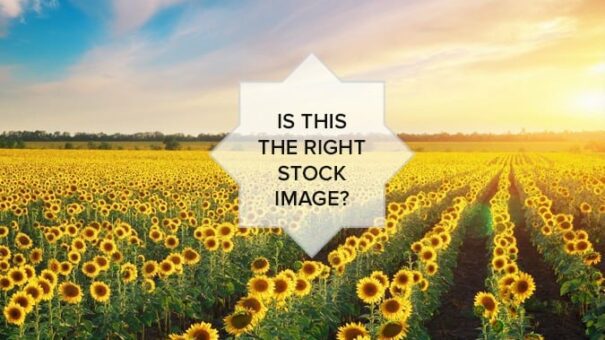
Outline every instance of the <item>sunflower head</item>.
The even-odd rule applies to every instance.
[[[80,286],[70,281],[64,281],[59,287],[59,293],[62,301],[66,302],[70,304],[76,304],[81,302],[83,294]]]
[[[527,299],[534,293],[535,289],[535,284],[534,280],[532,276],[528,274],[520,271],[514,283],[512,284],[511,289],[514,299],[517,304],[520,304]]]
[[[253,273],[258,274],[264,274],[269,271],[270,267],[269,261],[264,257],[257,257],[259,258],[254,259],[251,264],[251,269]]]
[[[248,283],[248,292],[252,295],[257,296],[262,299],[270,298],[272,296],[274,288],[274,284],[273,280],[263,275],[259,275],[250,279]]]
[[[236,308],[236,311],[232,314],[228,316],[224,319],[226,333],[236,336],[239,336],[250,331],[255,327],[256,321],[252,312],[244,309]]]
[[[27,314],[25,310],[21,305],[14,303],[10,303],[4,307],[3,313],[7,322],[14,325],[18,326],[22,326],[25,322],[26,314]]]
[[[482,312],[483,317],[490,320],[496,316],[498,312],[498,302],[493,294],[485,292],[480,292],[475,295],[474,301],[474,306],[479,309],[480,312]]]
[[[352,340],[363,339],[369,337],[369,333],[365,326],[360,323],[357,322],[353,323],[348,323],[343,326],[339,327],[337,335],[337,340]]]
[[[106,283],[98,281],[96,281],[91,284],[90,289],[90,294],[95,301],[103,303],[108,302],[111,294],[111,289]]]
[[[407,334],[408,330],[408,325],[406,321],[398,320],[392,320],[380,326],[377,338],[380,340],[397,340],[404,339]]]
[[[373,304],[378,303],[382,299],[384,295],[385,287],[381,285],[379,281],[371,277],[365,277],[358,281],[356,289],[357,295],[362,301],[368,304]]]
[[[187,339],[198,340],[218,340],[218,331],[212,327],[211,323],[203,322],[198,322],[200,323],[195,323],[191,325],[185,334]]]

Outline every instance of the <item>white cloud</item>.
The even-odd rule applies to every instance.
[[[22,13],[24,4],[26,3],[26,0],[0,0],[0,17],[10,18],[14,18],[18,16]]]
[[[8,26],[11,20],[19,18],[23,22],[25,22],[24,15],[25,17],[27,11],[33,11],[40,16],[45,8],[55,8],[59,5],[58,0],[0,0],[0,39],[6,34]]]
[[[113,0],[114,17],[113,28],[116,33],[125,33],[130,32],[142,26],[159,11],[168,7],[175,5],[184,1],[185,0]]]

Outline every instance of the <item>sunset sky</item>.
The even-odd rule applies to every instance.
[[[0,130],[28,130],[106,132],[162,131],[192,133],[230,131],[237,123],[239,81],[281,81],[312,52],[343,80],[383,80],[386,84],[387,125],[396,132],[488,132],[560,130],[605,130],[605,0],[468,1],[464,0],[409,1],[199,1],[171,0],[0,0]]]

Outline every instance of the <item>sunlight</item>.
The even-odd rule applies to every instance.
[[[574,98],[573,104],[574,108],[582,113],[589,114],[605,114],[605,89],[600,91],[595,91],[585,92],[578,95]]]

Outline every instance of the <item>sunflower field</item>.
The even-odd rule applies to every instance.
[[[605,249],[605,158],[596,154],[540,153],[478,153],[420,152],[386,185],[387,205],[384,226],[342,230],[315,258],[309,258],[281,229],[239,228],[237,186],[204,151],[74,150],[0,150],[0,285],[3,322],[0,328],[1,339],[298,339],[544,339],[559,335],[565,339],[605,339],[605,284],[601,254]]]

